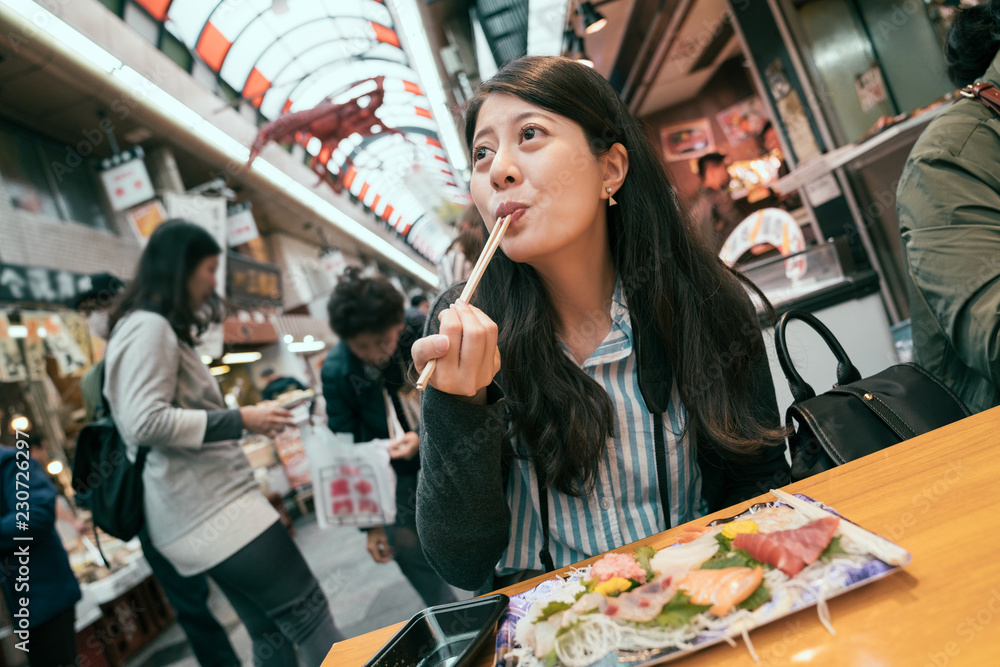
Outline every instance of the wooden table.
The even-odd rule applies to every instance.
[[[762,665],[802,665],[939,667],[1000,665],[1000,408],[996,408],[784,488],[821,500],[855,522],[900,544],[914,555],[911,563],[895,574],[828,601],[836,636],[831,636],[820,623],[813,607],[750,632]],[[362,665],[401,627],[403,623],[335,644],[322,666],[339,667]],[[723,644],[697,652],[678,662],[686,666],[750,666],[754,664],[741,641],[736,649]],[[630,552],[643,542],[660,548],[672,544],[673,529],[618,550]],[[769,494],[692,522],[701,525],[713,518],[735,514],[757,501],[774,499]],[[540,578],[501,590],[512,595],[536,586]],[[483,654],[476,667],[492,665],[492,655]]]

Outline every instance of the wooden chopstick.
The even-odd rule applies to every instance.
[[[474,292],[511,221],[511,215],[507,215],[502,221],[498,218],[493,230],[468,279],[459,299],[465,302],[469,303]],[[425,389],[431,376],[436,368],[436,359],[432,359],[427,364],[417,380],[416,388],[421,391]]]

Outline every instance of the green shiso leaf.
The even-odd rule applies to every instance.
[[[534,623],[538,623],[546,620],[555,614],[569,609],[572,605],[565,602],[554,601],[548,603],[543,609],[540,615]]]
[[[650,559],[656,554],[656,550],[649,546],[641,546],[635,554],[636,560],[645,571],[647,576],[646,581],[652,581],[655,575],[655,574],[650,565]]]
[[[832,560],[835,556],[842,555],[849,555],[849,552],[843,549],[841,542],[841,536],[834,536],[824,551],[820,554],[819,559],[825,562]]]
[[[771,598],[771,593],[767,586],[762,582],[754,592],[745,600],[738,605],[739,608],[745,609],[751,611],[755,610]]]
[[[688,595],[683,591],[679,590],[671,600],[666,604],[661,612],[652,622],[661,626],[679,628],[689,624],[693,617],[709,609],[711,605],[698,605],[691,603]]]

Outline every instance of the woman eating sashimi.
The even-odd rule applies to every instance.
[[[467,107],[465,132],[473,163],[470,192],[489,229],[510,214],[508,227],[469,304],[457,299],[461,285],[443,294],[428,319],[427,335],[412,346],[416,371],[435,359],[436,367],[422,398],[421,477],[417,501],[417,527],[429,561],[447,582],[466,589],[488,590],[605,552],[788,483],[782,428],[756,312],[746,290],[750,283],[729,269],[691,231],[657,154],[639,122],[601,74],[570,59],[534,56],[514,61],[481,86]]]

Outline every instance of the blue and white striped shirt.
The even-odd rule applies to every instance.
[[[549,535],[550,549],[556,568],[568,565],[702,516],[706,513],[701,498],[701,475],[688,435],[681,436],[686,420],[686,413],[674,382],[667,411],[662,415],[666,450],[669,508],[661,507],[655,460],[654,420],[640,392],[633,334],[627,308],[619,285],[616,289],[611,307],[612,327],[605,339],[583,364],[583,370],[606,389],[616,410],[614,434],[601,460],[594,490],[589,497],[570,497],[552,488],[548,490]],[[515,458],[513,462],[506,490],[512,521],[510,543],[497,565],[497,573],[502,575],[525,569],[543,569],[538,553],[542,542],[537,480],[534,467],[526,458]],[[669,524],[664,519],[664,509],[669,513]]]

